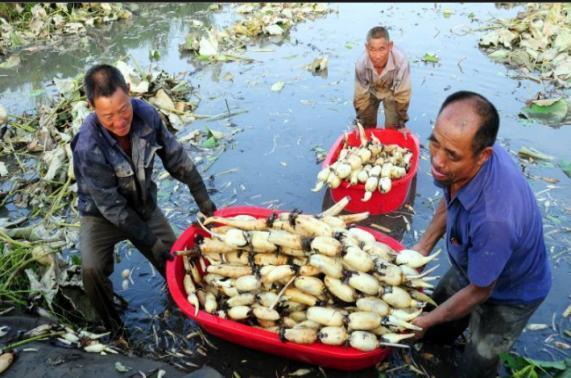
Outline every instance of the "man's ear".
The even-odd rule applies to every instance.
[[[489,159],[492,154],[493,150],[493,148],[492,146],[488,146],[481,151],[478,157],[477,165],[481,166]]]
[[[130,84],[131,83],[127,82],[127,90],[128,88],[127,93],[128,97],[129,96],[131,95],[130,88]]]
[[[393,42],[391,41],[389,41],[388,45],[388,49],[391,50],[393,46]]]

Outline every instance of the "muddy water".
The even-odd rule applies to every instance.
[[[219,27],[227,24],[235,16],[228,4],[216,15],[206,11],[208,4],[197,4],[139,5],[139,15],[127,23],[113,25],[95,33],[91,39],[73,38],[57,49],[24,54],[17,74],[0,71],[0,97],[0,102],[13,114],[32,110],[53,90],[48,81],[55,76],[71,77],[84,72],[91,64],[133,56],[141,67],[149,66],[148,50],[159,50],[162,58],[154,64],[170,72],[187,71],[202,100],[197,112],[208,115],[243,109],[248,111],[232,118],[212,122],[196,121],[178,134],[185,135],[192,130],[207,127],[226,133],[240,130],[221,157],[204,172],[218,207],[239,204],[317,212],[330,202],[327,192],[311,193],[318,167],[312,147],[317,146],[327,149],[348,126],[354,116],[352,105],[354,61],[360,55],[367,30],[376,24],[389,25],[392,39],[407,55],[411,63],[413,90],[409,126],[425,147],[438,107],[449,93],[463,89],[479,92],[491,100],[501,112],[499,142],[515,153],[523,146],[534,147],[556,158],[570,160],[571,127],[553,128],[531,122],[523,122],[516,117],[524,102],[543,89],[538,83],[513,79],[514,72],[494,63],[478,50],[477,42],[482,33],[469,31],[484,25],[471,21],[470,15],[483,22],[494,17],[513,17],[522,7],[503,9],[490,4],[333,4],[335,12],[326,17],[298,25],[287,37],[261,41],[245,53],[254,63],[235,62],[205,65],[179,53],[178,47],[184,40],[191,17]],[[570,323],[560,315],[569,303],[567,289],[571,236],[563,227],[570,225],[569,180],[557,166],[534,164],[525,169],[543,210],[547,245],[553,258],[554,284],[549,296],[530,321],[549,324],[548,330],[523,332],[515,347],[518,352],[540,359],[560,359],[567,353],[543,342],[547,338],[569,342],[562,333]],[[113,277],[116,291],[130,302],[124,317],[136,339],[154,343],[154,328],[160,336],[166,309],[167,326],[182,332],[191,331],[194,325],[174,309],[165,292],[163,282],[131,246],[124,244],[118,248],[120,259]],[[424,230],[441,195],[431,181],[427,149],[423,148],[417,178],[408,202],[414,207],[414,215],[404,208],[390,215],[375,218],[370,221],[391,228],[391,235],[411,246]],[[282,375],[299,368],[311,368],[313,375],[321,375],[315,367],[252,351],[213,338],[218,350],[209,350],[207,358],[197,354],[196,364],[208,363],[230,376],[234,370],[242,376]],[[195,207],[186,188],[168,178],[160,182],[160,204],[179,233],[194,220]],[[313,75],[303,68],[321,54],[330,57],[327,75]],[[133,269],[134,286],[121,290],[121,269]],[[441,57],[438,64],[425,64],[419,60],[428,51]],[[286,83],[280,93],[270,91],[271,85],[280,80]],[[553,188],[536,176],[550,177],[560,180]],[[445,257],[441,257],[438,272],[443,273],[448,265]],[[442,16],[444,7],[453,10],[451,17]],[[363,372],[360,376],[377,376],[371,369]],[[344,374],[326,370],[327,375],[340,376]],[[156,164],[157,175],[163,172],[162,166]],[[238,171],[217,176],[233,168]],[[406,375],[401,368],[393,374]],[[203,160],[199,166],[204,170],[207,165]]]

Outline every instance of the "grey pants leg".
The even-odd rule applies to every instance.
[[[424,336],[423,341],[439,344],[451,344],[467,327],[471,330],[469,339],[462,355],[462,360],[459,366],[458,376],[479,378],[496,377],[500,353],[509,351],[531,316],[539,306],[542,301],[530,304],[499,304],[488,301],[474,308],[472,313],[460,319],[435,326],[428,330]],[[433,298],[439,305],[469,283],[460,271],[452,267],[445,275],[434,290]]]
[[[470,377],[479,378],[496,377],[500,353],[509,351],[527,323],[530,318],[542,301],[531,304],[505,305],[486,302],[476,308],[471,317],[469,327],[471,335],[462,356],[459,373],[461,377]]]
[[[371,94],[367,97],[360,98],[358,102],[357,100],[354,104],[356,112],[357,118],[364,128],[375,128],[377,125],[377,115],[380,102],[376,97]]]
[[[126,234],[104,218],[83,215],[80,219],[80,248],[82,259],[82,275],[84,288],[90,300],[107,328],[114,333],[120,332],[122,328],[122,321],[113,303],[113,287],[109,277],[114,272],[114,247],[118,242],[129,239]],[[171,248],[177,238],[170,225],[158,207],[147,223],[155,235]],[[153,256],[149,248],[145,248],[133,243],[139,250],[155,267],[164,277],[165,266],[161,261]]]
[[[396,103],[394,98],[386,98],[383,100],[383,104],[385,116],[385,128],[393,128],[394,125],[399,125],[400,121],[396,108]]]
[[[378,111],[381,100],[378,99],[373,95],[369,93],[369,97],[363,97],[354,102],[357,118],[364,128],[373,128],[377,126],[377,119]],[[388,97],[382,100],[385,118],[384,122],[385,128],[392,128],[393,125],[398,125],[400,121],[396,108],[396,103],[393,97]]]

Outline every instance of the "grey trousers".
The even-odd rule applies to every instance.
[[[115,307],[113,299],[113,286],[109,276],[114,272],[114,247],[118,242],[129,239],[126,234],[104,218],[93,216],[80,216],[80,248],[82,260],[82,276],[84,288],[88,297],[107,328],[111,331],[113,336],[123,334],[123,324],[119,314]],[[170,225],[158,206],[147,223],[152,232],[170,248],[174,244],[176,237]],[[154,256],[150,249],[139,245],[131,240],[135,246],[153,265],[164,278],[165,270],[165,263]]]
[[[461,319],[441,324],[429,329],[426,333],[422,341],[438,344],[451,344],[468,327],[471,332],[462,356],[457,377],[496,377],[500,353],[509,351],[532,315],[542,302],[540,301],[529,304],[503,304],[486,301],[476,307],[472,313]],[[467,279],[457,268],[451,267],[434,290],[433,298],[439,305],[468,284]]]
[[[363,109],[357,112],[357,118],[364,128],[375,128],[377,125],[377,117],[379,106],[381,101],[371,94],[369,94],[368,100],[360,103],[356,110],[366,104]],[[399,123],[399,117],[396,110],[396,101],[392,98],[387,98],[382,101],[383,103],[385,118],[385,128]]]

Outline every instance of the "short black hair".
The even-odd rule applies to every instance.
[[[449,105],[455,102],[462,101],[470,101],[472,105],[474,113],[479,117],[481,122],[472,142],[472,150],[474,157],[487,147],[491,146],[495,143],[499,127],[499,116],[496,108],[488,99],[481,95],[470,91],[459,91],[450,95],[446,98],[439,111],[438,116]]]
[[[94,104],[94,100],[99,97],[109,97],[115,93],[118,88],[122,89],[125,93],[129,93],[129,88],[122,74],[116,67],[106,64],[99,64],[90,68],[86,73],[84,79],[84,88],[88,102],[92,105]]]
[[[366,40],[367,44],[371,39],[385,38],[387,42],[390,41],[389,34],[388,30],[384,27],[380,26],[375,26],[369,30],[367,34]]]

